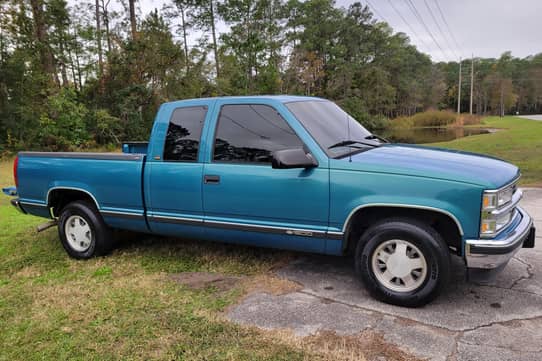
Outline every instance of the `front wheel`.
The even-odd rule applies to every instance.
[[[99,212],[93,204],[83,201],[75,201],[65,206],[62,210],[60,215],[58,224],[59,236],[62,244],[67,253],[73,258],[80,259],[86,259],[106,254],[110,251],[114,244],[111,232],[109,228],[104,222]]]
[[[450,258],[448,249],[442,238],[433,228],[416,220],[402,219],[389,219],[381,222],[371,227],[361,236],[356,249],[356,269],[366,287],[372,296],[384,302],[405,307],[418,307],[426,304],[435,298],[448,281],[450,273]]]

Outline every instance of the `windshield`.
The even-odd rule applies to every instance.
[[[287,107],[302,124],[326,153],[330,157],[335,158],[339,158],[353,152],[352,147],[345,141],[352,140],[363,140],[372,134],[353,118],[333,102],[327,101],[313,100],[315,101],[306,101],[286,103]],[[344,141],[345,146],[336,146]],[[371,149],[370,145],[367,149]]]

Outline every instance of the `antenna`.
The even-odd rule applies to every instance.
[[[347,139],[345,140],[350,140],[350,128],[349,124],[350,124],[349,120],[349,116],[347,112],[345,112],[345,114],[347,125]],[[352,162],[352,152],[349,152],[349,162]]]

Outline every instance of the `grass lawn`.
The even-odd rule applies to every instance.
[[[75,261],[68,258],[59,241],[56,228],[37,234],[33,228],[46,220],[19,214],[9,203],[9,197],[0,194],[0,360],[110,360],[119,359],[208,360],[286,360],[319,359],[321,355],[279,337],[253,329],[239,327],[221,319],[221,311],[241,297],[246,286],[242,281],[226,291],[211,287],[195,289],[180,285],[169,276],[173,273],[192,271],[218,272],[228,275],[242,275],[249,279],[260,277],[292,254],[284,252],[208,243],[142,237],[138,235],[131,241],[125,241],[110,256],[86,261]],[[0,165],[0,186],[12,185],[11,162],[2,161]]]
[[[542,122],[509,116],[501,118],[499,117],[489,117],[484,119],[483,126],[491,128],[504,128],[496,133],[471,136],[454,140],[449,142],[438,143],[430,144],[436,146],[457,149],[487,154],[501,158],[515,164],[520,167],[522,174],[521,184],[526,185],[542,185]]]

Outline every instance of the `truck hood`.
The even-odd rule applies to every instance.
[[[353,155],[350,162],[348,157],[337,161],[343,164],[346,168],[372,172],[389,173],[435,178],[476,184],[488,188],[498,188],[508,183],[519,175],[518,167],[499,159],[474,153],[431,147],[397,144],[386,144],[386,145]]]

